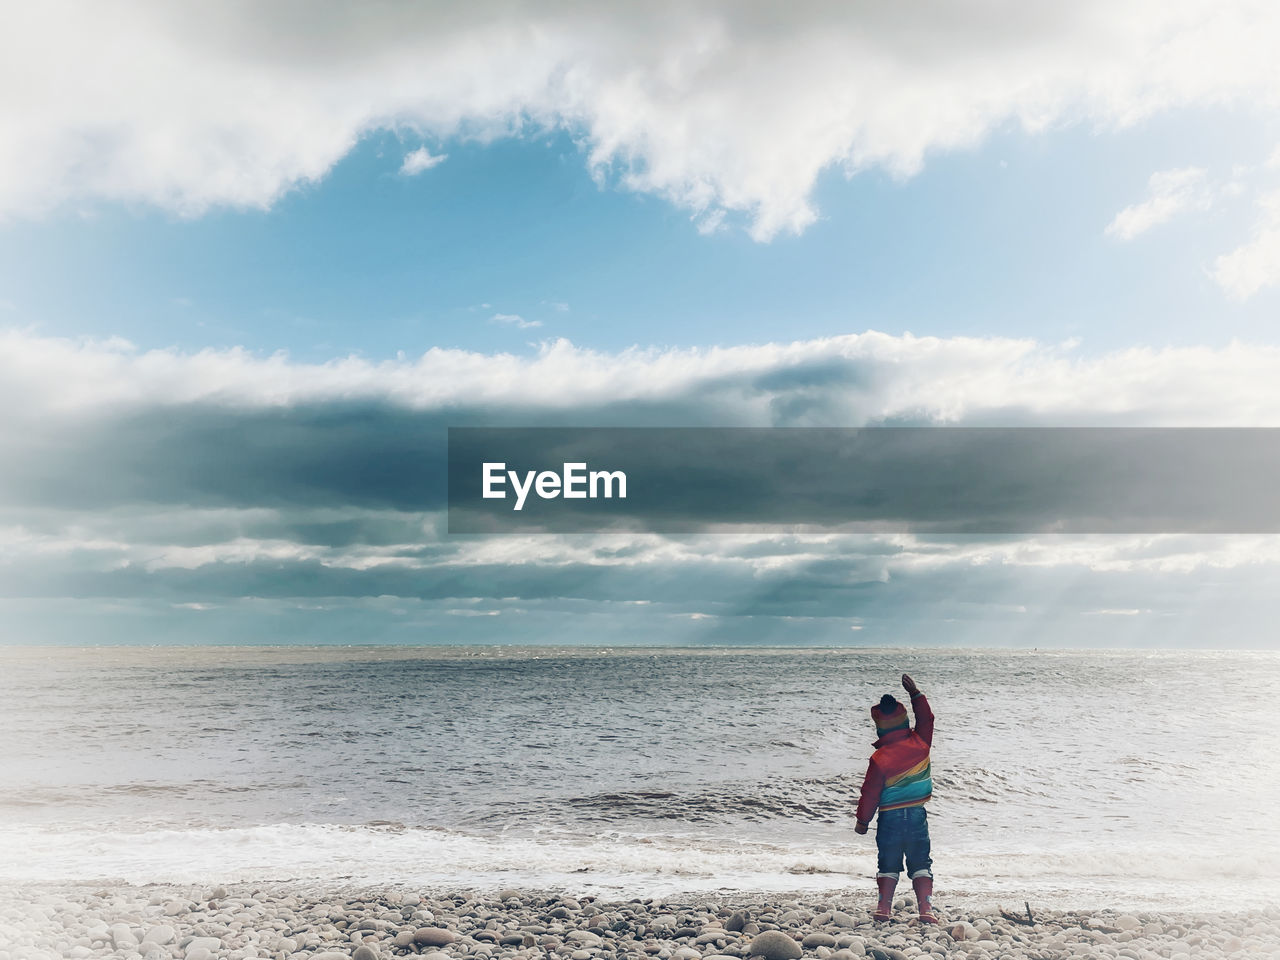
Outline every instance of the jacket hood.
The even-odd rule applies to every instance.
[[[897,742],[910,736],[912,732],[909,728],[898,728],[882,735],[873,742],[873,747],[877,748],[885,745]]]

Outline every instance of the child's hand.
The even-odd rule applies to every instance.
[[[858,822],[855,827],[855,833],[861,835],[865,835],[868,831],[868,825]]]
[[[920,692],[915,682],[908,674],[904,673],[901,681],[903,686],[907,693],[913,696]]]

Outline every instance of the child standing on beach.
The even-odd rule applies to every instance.
[[[873,916],[878,922],[891,919],[893,895],[904,861],[916,895],[921,923],[937,923],[931,904],[933,879],[931,871],[930,842],[925,804],[931,797],[930,749],[935,719],[927,700],[910,676],[904,673],[901,678],[917,723],[913,731],[906,708],[888,693],[870,710],[878,735],[861,790],[855,833],[866,834],[873,813],[878,809],[876,838],[878,853],[877,885],[880,898]]]

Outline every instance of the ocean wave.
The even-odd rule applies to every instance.
[[[581,889],[632,895],[723,889],[760,891],[861,889],[875,872],[874,844],[861,838],[821,847],[694,837],[611,833],[591,836],[550,829],[529,835],[481,835],[384,823],[379,825],[279,824],[233,828],[158,829],[112,832],[86,827],[0,828],[0,883],[177,883],[294,881],[311,883],[408,884],[424,887],[481,888],[504,885],[543,889]],[[1095,896],[1099,890],[1141,888],[1152,896],[1184,895],[1205,905],[1259,896],[1276,897],[1280,860],[1273,852],[1242,863],[1211,850],[1170,850],[1153,857],[1151,850],[1100,844],[1049,851],[1026,849],[934,851],[940,887],[1024,898],[1069,890]]]
[[[831,823],[852,822],[862,777],[845,774],[821,778],[770,777],[762,780],[741,780],[682,792],[665,790],[607,792],[567,798],[563,803],[585,819],[612,823],[633,819],[677,820],[692,823],[764,822],[779,819]]]
[[[692,824],[760,824],[775,821],[853,826],[864,774],[860,771],[821,777],[797,777],[775,776],[737,780],[682,790],[606,791],[551,801],[541,800],[524,805],[506,805],[493,811],[492,822],[522,822],[558,817],[560,806],[573,812],[571,821],[615,824],[638,820],[679,821]],[[977,767],[961,767],[934,774],[934,786],[946,804],[963,807],[971,803],[1024,802],[1051,799],[1051,793],[1044,786],[1009,773]]]

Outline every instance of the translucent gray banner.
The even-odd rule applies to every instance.
[[[1280,531],[1280,428],[450,428],[448,439],[448,524],[450,533],[553,533],[636,530],[672,533],[797,529],[1003,534],[1047,532],[1078,533],[1240,533]]]

